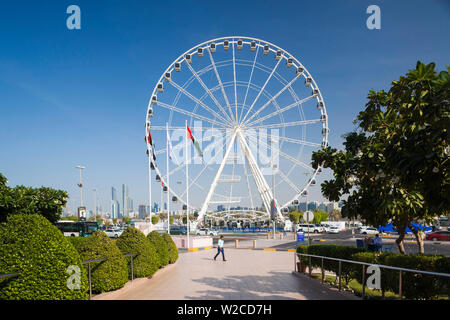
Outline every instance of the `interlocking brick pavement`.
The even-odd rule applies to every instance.
[[[184,253],[179,255],[179,259],[174,265],[170,265],[158,271],[152,279],[137,279],[127,284],[124,288],[95,296],[94,299],[124,299],[180,300],[184,299],[195,300],[213,299],[228,300],[232,299],[259,300],[295,299],[300,300],[345,300],[357,298],[347,293],[339,292],[335,289],[322,284],[318,281],[304,276],[297,277],[292,274],[294,267],[294,254],[290,252],[247,250],[225,248],[225,256],[228,261],[223,262],[220,254],[215,262],[213,258],[217,251],[216,249]]]

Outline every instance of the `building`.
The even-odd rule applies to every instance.
[[[122,212],[123,216],[128,216],[129,212],[129,194],[127,185],[123,184],[122,187]]]
[[[111,218],[113,219],[117,219],[121,218],[120,209],[120,205],[118,200],[117,199],[117,192],[115,188],[113,186],[112,188],[112,192],[111,209]]]
[[[339,209],[338,203],[336,202],[329,202],[327,205],[327,213],[329,213],[333,210],[335,209]]]
[[[152,212],[156,213],[160,211],[160,207],[159,207],[158,203],[154,202],[154,203],[153,207]]]
[[[138,212],[138,218],[141,219],[145,219],[145,217],[147,214],[146,205],[139,205],[138,210],[139,214]]]

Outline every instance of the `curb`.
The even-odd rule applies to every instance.
[[[193,248],[178,248],[178,251],[187,252],[195,252],[203,250],[208,250],[214,248],[210,246],[207,247]]]
[[[239,249],[244,250],[242,249],[248,250],[252,250],[269,251],[279,251],[292,252],[296,252],[296,249],[292,249],[278,248],[262,248],[244,247],[240,247],[236,248],[234,247],[230,247],[226,249]]]

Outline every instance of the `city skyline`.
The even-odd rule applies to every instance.
[[[84,17],[81,31],[70,31],[65,26],[65,6],[18,2],[6,4],[0,22],[3,46],[0,56],[1,108],[3,124],[0,130],[0,146],[3,151],[0,170],[8,178],[10,186],[21,185],[37,187],[44,186],[65,190],[69,193],[68,205],[72,212],[79,205],[78,173],[74,166],[80,164],[86,167],[83,171],[83,201],[87,208],[94,211],[93,189],[97,190],[97,206],[110,211],[111,199],[110,188],[119,181],[133,190],[133,206],[141,204],[149,205],[147,161],[143,136],[144,118],[151,90],[166,67],[185,50],[208,39],[235,34],[258,37],[283,47],[301,60],[314,75],[324,96],[330,123],[329,143],[333,147],[342,148],[342,135],[354,129],[352,121],[364,105],[369,91],[388,88],[391,82],[415,66],[417,59],[427,63],[434,61],[439,69],[443,69],[448,61],[449,43],[442,40],[450,26],[448,17],[449,5],[445,2],[397,1],[393,3],[381,3],[382,25],[380,30],[368,30],[365,23],[367,16],[365,10],[371,1],[352,3],[339,2],[325,4],[288,2],[289,10],[263,2],[236,3],[240,9],[232,18],[218,17],[213,13],[226,10],[231,3],[211,3],[201,9],[193,1],[150,4],[135,3],[110,5],[105,14],[96,4],[85,1],[78,2]],[[309,197],[309,201],[323,201],[319,184],[331,176],[331,172],[325,172]],[[153,180],[152,201],[161,199],[158,184]],[[32,141],[24,130],[24,113],[33,120],[27,121],[26,130],[34,135]],[[131,210],[131,202],[122,200],[119,209]],[[148,30],[161,30],[149,38]],[[21,12],[24,4],[30,12]],[[417,48],[417,38],[423,42]],[[175,18],[178,24],[170,23]]]

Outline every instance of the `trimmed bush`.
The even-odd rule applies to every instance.
[[[6,223],[0,223],[0,273],[21,273],[17,277],[0,280],[0,299],[37,300],[88,300],[88,279],[79,254],[69,240],[53,225],[40,214],[18,214],[9,216]],[[77,284],[75,275],[77,268],[81,274]],[[72,284],[75,288],[69,289]]]
[[[374,253],[368,252],[361,254],[354,254],[353,259],[357,261],[367,262],[373,264],[379,264],[403,268],[444,273],[448,273],[450,268],[449,259],[443,256],[410,255],[406,255],[394,253]],[[447,296],[449,292],[449,279],[423,274],[416,274],[409,272],[402,272],[402,295],[408,299],[433,299],[442,294]],[[383,291],[391,291],[397,294],[399,293],[399,271],[381,268],[381,287]],[[362,283],[362,267],[354,270],[354,278],[360,283]]]
[[[163,236],[163,238],[166,242],[168,246],[169,259],[169,263],[172,264],[176,262],[178,258],[178,249],[176,245],[170,235],[166,233],[164,233]]]
[[[95,293],[100,293],[115,290],[123,287],[128,280],[128,271],[127,262],[122,253],[117,246],[104,232],[99,230],[94,233],[90,236],[84,238],[74,237],[73,243],[80,255],[82,260],[102,259],[108,259],[105,261],[91,263],[91,277],[92,291]],[[88,265],[84,264],[87,273],[88,271]]]
[[[133,258],[133,275],[138,278],[151,276],[159,269],[159,257],[156,250],[153,245],[140,230],[133,227],[128,227],[116,241],[117,247],[121,250],[122,254],[126,254],[137,253],[138,255]],[[131,257],[126,257],[128,264],[128,270],[129,278],[131,279]]]
[[[152,231],[146,236],[149,240],[154,246],[155,247],[159,257],[160,261],[160,267],[163,267],[169,264],[169,250],[168,245],[162,236],[156,231]]]
[[[350,260],[353,254],[358,253],[364,251],[364,249],[349,246],[335,245],[331,244],[329,245],[314,245],[300,246],[297,248],[297,252],[326,257]],[[353,265],[349,263],[344,263],[344,261],[341,265],[341,275],[344,279],[347,285],[350,280],[353,269]],[[323,261],[323,266],[324,270],[332,272],[338,275],[339,269],[339,262],[331,260],[325,259]],[[322,268],[322,258],[311,258],[311,267]],[[306,264],[309,265],[309,257],[303,257],[302,264]]]

